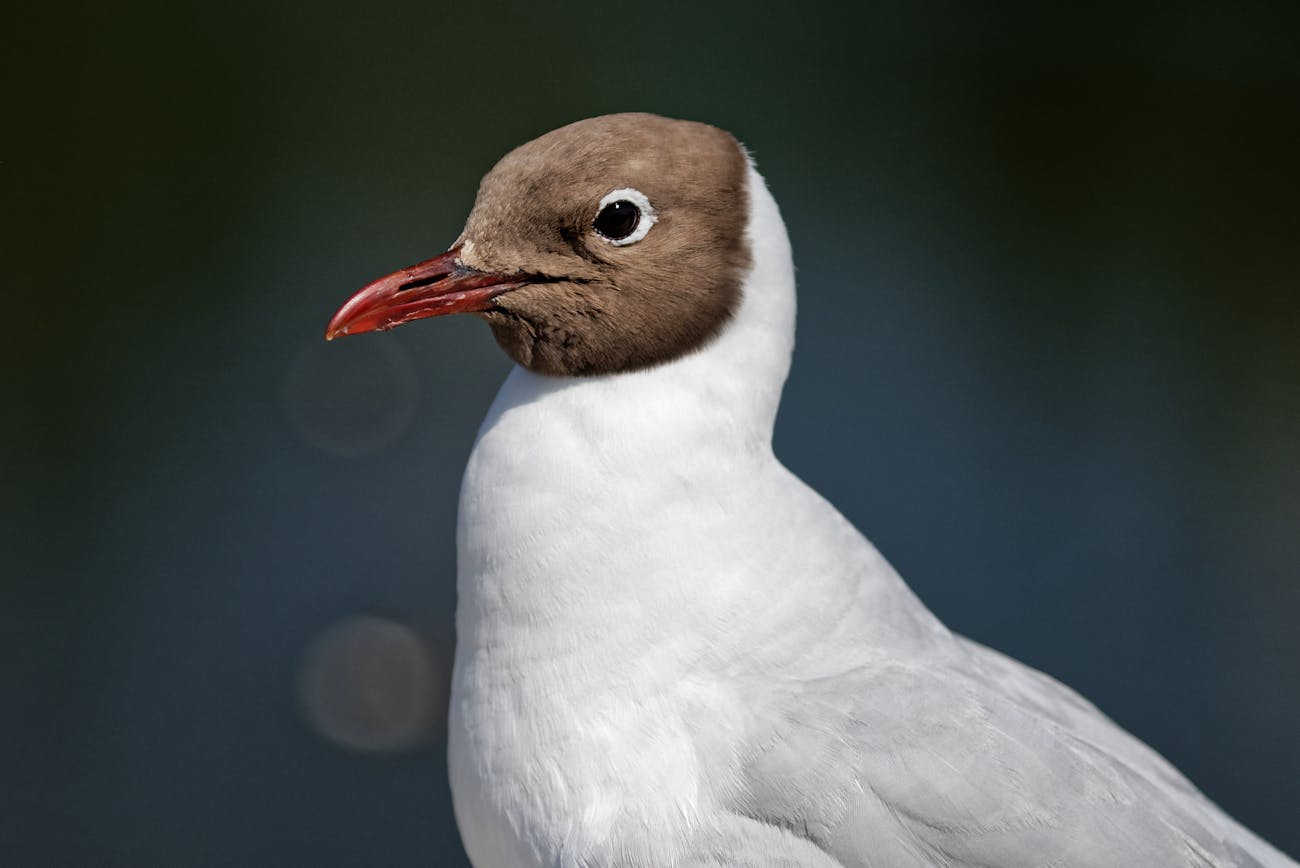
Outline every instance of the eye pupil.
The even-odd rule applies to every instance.
[[[598,233],[608,239],[619,240],[629,237],[636,229],[641,218],[641,211],[633,202],[626,200],[619,200],[610,203],[601,209],[594,222],[594,227]]]

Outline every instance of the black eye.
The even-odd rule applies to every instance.
[[[632,202],[621,198],[604,206],[594,220],[593,226],[599,234],[608,239],[616,241],[628,238],[636,230],[641,219],[641,210]]]

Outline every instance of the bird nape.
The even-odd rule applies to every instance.
[[[716,127],[643,114],[621,114],[575,122],[515,149],[486,175],[464,230],[448,252],[369,284],[341,308],[326,330],[328,339],[456,312],[480,316],[515,363],[482,425],[465,472],[459,508],[457,641],[449,724],[449,763],[456,815],[468,855],[477,868],[725,866],[1071,866],[1295,866],[1294,862],[1230,818],[1156,753],[1050,677],[947,630],[854,526],[774,458],[772,429],[794,342],[795,283],[790,246],[778,208],[740,143]]]

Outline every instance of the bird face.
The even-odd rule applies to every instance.
[[[371,283],[349,300],[332,319],[325,337],[387,329],[417,319],[451,313],[472,312],[487,321],[498,343],[518,364],[537,373],[560,376],[585,376],[632,371],[668,362],[703,346],[722,330],[739,305],[744,277],[749,268],[747,158],[737,140],[715,127],[643,114],[621,114],[585,120],[553,131],[509,153],[484,178],[463,233],[446,253]]]

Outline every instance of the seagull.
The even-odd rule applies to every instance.
[[[475,868],[1041,868],[1297,866],[1206,798],[1168,762],[1062,683],[945,628],[859,530],[773,456],[772,429],[794,346],[795,281],[790,244],[777,206],[744,147],[731,134],[705,124],[630,112],[578,121],[514,149],[484,177],[464,230],[447,252],[364,286],[331,320],[326,338],[391,328],[420,318],[473,312],[515,363],[480,429],[463,478],[458,519],[457,638],[449,719],[449,768],[456,818]]]

